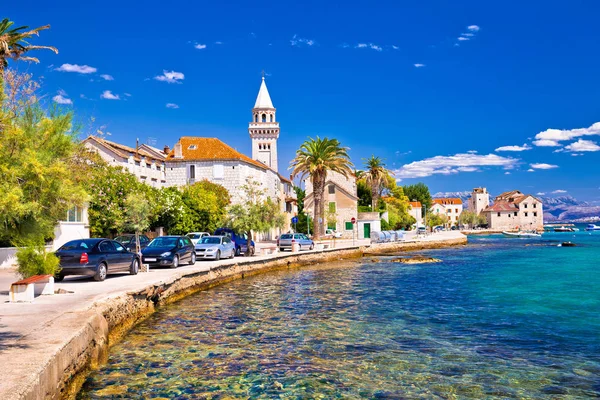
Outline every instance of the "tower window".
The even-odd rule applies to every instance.
[[[262,114],[262,121],[263,123],[268,121],[266,119],[266,114]]]

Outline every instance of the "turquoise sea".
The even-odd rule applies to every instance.
[[[260,275],[210,289],[163,308],[130,332],[121,343],[112,348],[108,363],[88,377],[78,398],[263,399],[356,398],[401,399],[421,398],[464,399],[504,398],[567,399],[600,397],[600,232],[547,233],[540,239],[509,239],[498,235],[471,237],[467,247],[420,252],[441,259],[442,263],[410,265],[389,262],[394,256],[373,257]],[[573,241],[578,247],[558,247],[562,241]]]

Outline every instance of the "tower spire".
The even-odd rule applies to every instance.
[[[279,136],[279,124],[276,120],[276,111],[271,100],[265,81],[265,74],[263,69],[261,83],[254,107],[252,110],[252,122],[249,123],[249,133],[252,140],[252,158],[265,164],[272,169],[278,171],[277,150],[277,140]]]

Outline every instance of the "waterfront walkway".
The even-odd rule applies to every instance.
[[[95,331],[103,329],[91,323],[91,311],[124,296],[138,296],[149,288],[172,284],[186,277],[193,277],[214,271],[218,274],[228,269],[233,270],[237,264],[256,265],[257,269],[279,259],[298,259],[298,254],[309,262],[319,262],[319,255],[340,252],[340,256],[344,250],[373,250],[379,247],[388,247],[392,244],[370,246],[367,241],[347,241],[337,239],[335,243],[335,249],[309,251],[298,253],[287,252],[249,257],[237,257],[233,260],[209,261],[198,261],[194,266],[185,266],[174,269],[156,269],[133,276],[124,274],[109,275],[103,283],[80,277],[68,277],[62,282],[55,284],[55,289],[62,289],[68,293],[37,297],[33,303],[8,303],[8,293],[11,283],[19,280],[14,270],[0,270],[0,363],[4,372],[0,385],[0,399],[9,399],[54,397],[62,382],[70,378],[64,374],[74,375],[79,372],[73,359],[86,357],[89,337],[82,332],[91,325]],[[458,243],[466,237],[456,231],[438,233],[418,238],[410,236],[406,246],[431,244]],[[81,342],[77,351],[81,354],[71,354],[72,342],[78,338]],[[122,312],[115,308],[114,313]]]

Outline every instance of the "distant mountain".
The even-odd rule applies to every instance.
[[[457,192],[438,192],[432,195],[432,198],[460,198],[463,202],[463,204],[466,204],[471,195],[471,191],[461,191]]]
[[[592,222],[600,220],[600,207],[586,202],[580,201],[569,195],[555,197],[543,196],[535,196],[542,201],[544,210],[544,220],[546,223],[559,222]],[[447,197],[460,198],[463,202],[465,209],[471,195],[471,191],[459,191],[457,192],[438,192],[432,195],[433,198],[449,198]],[[490,194],[490,202],[493,203],[494,196]]]

